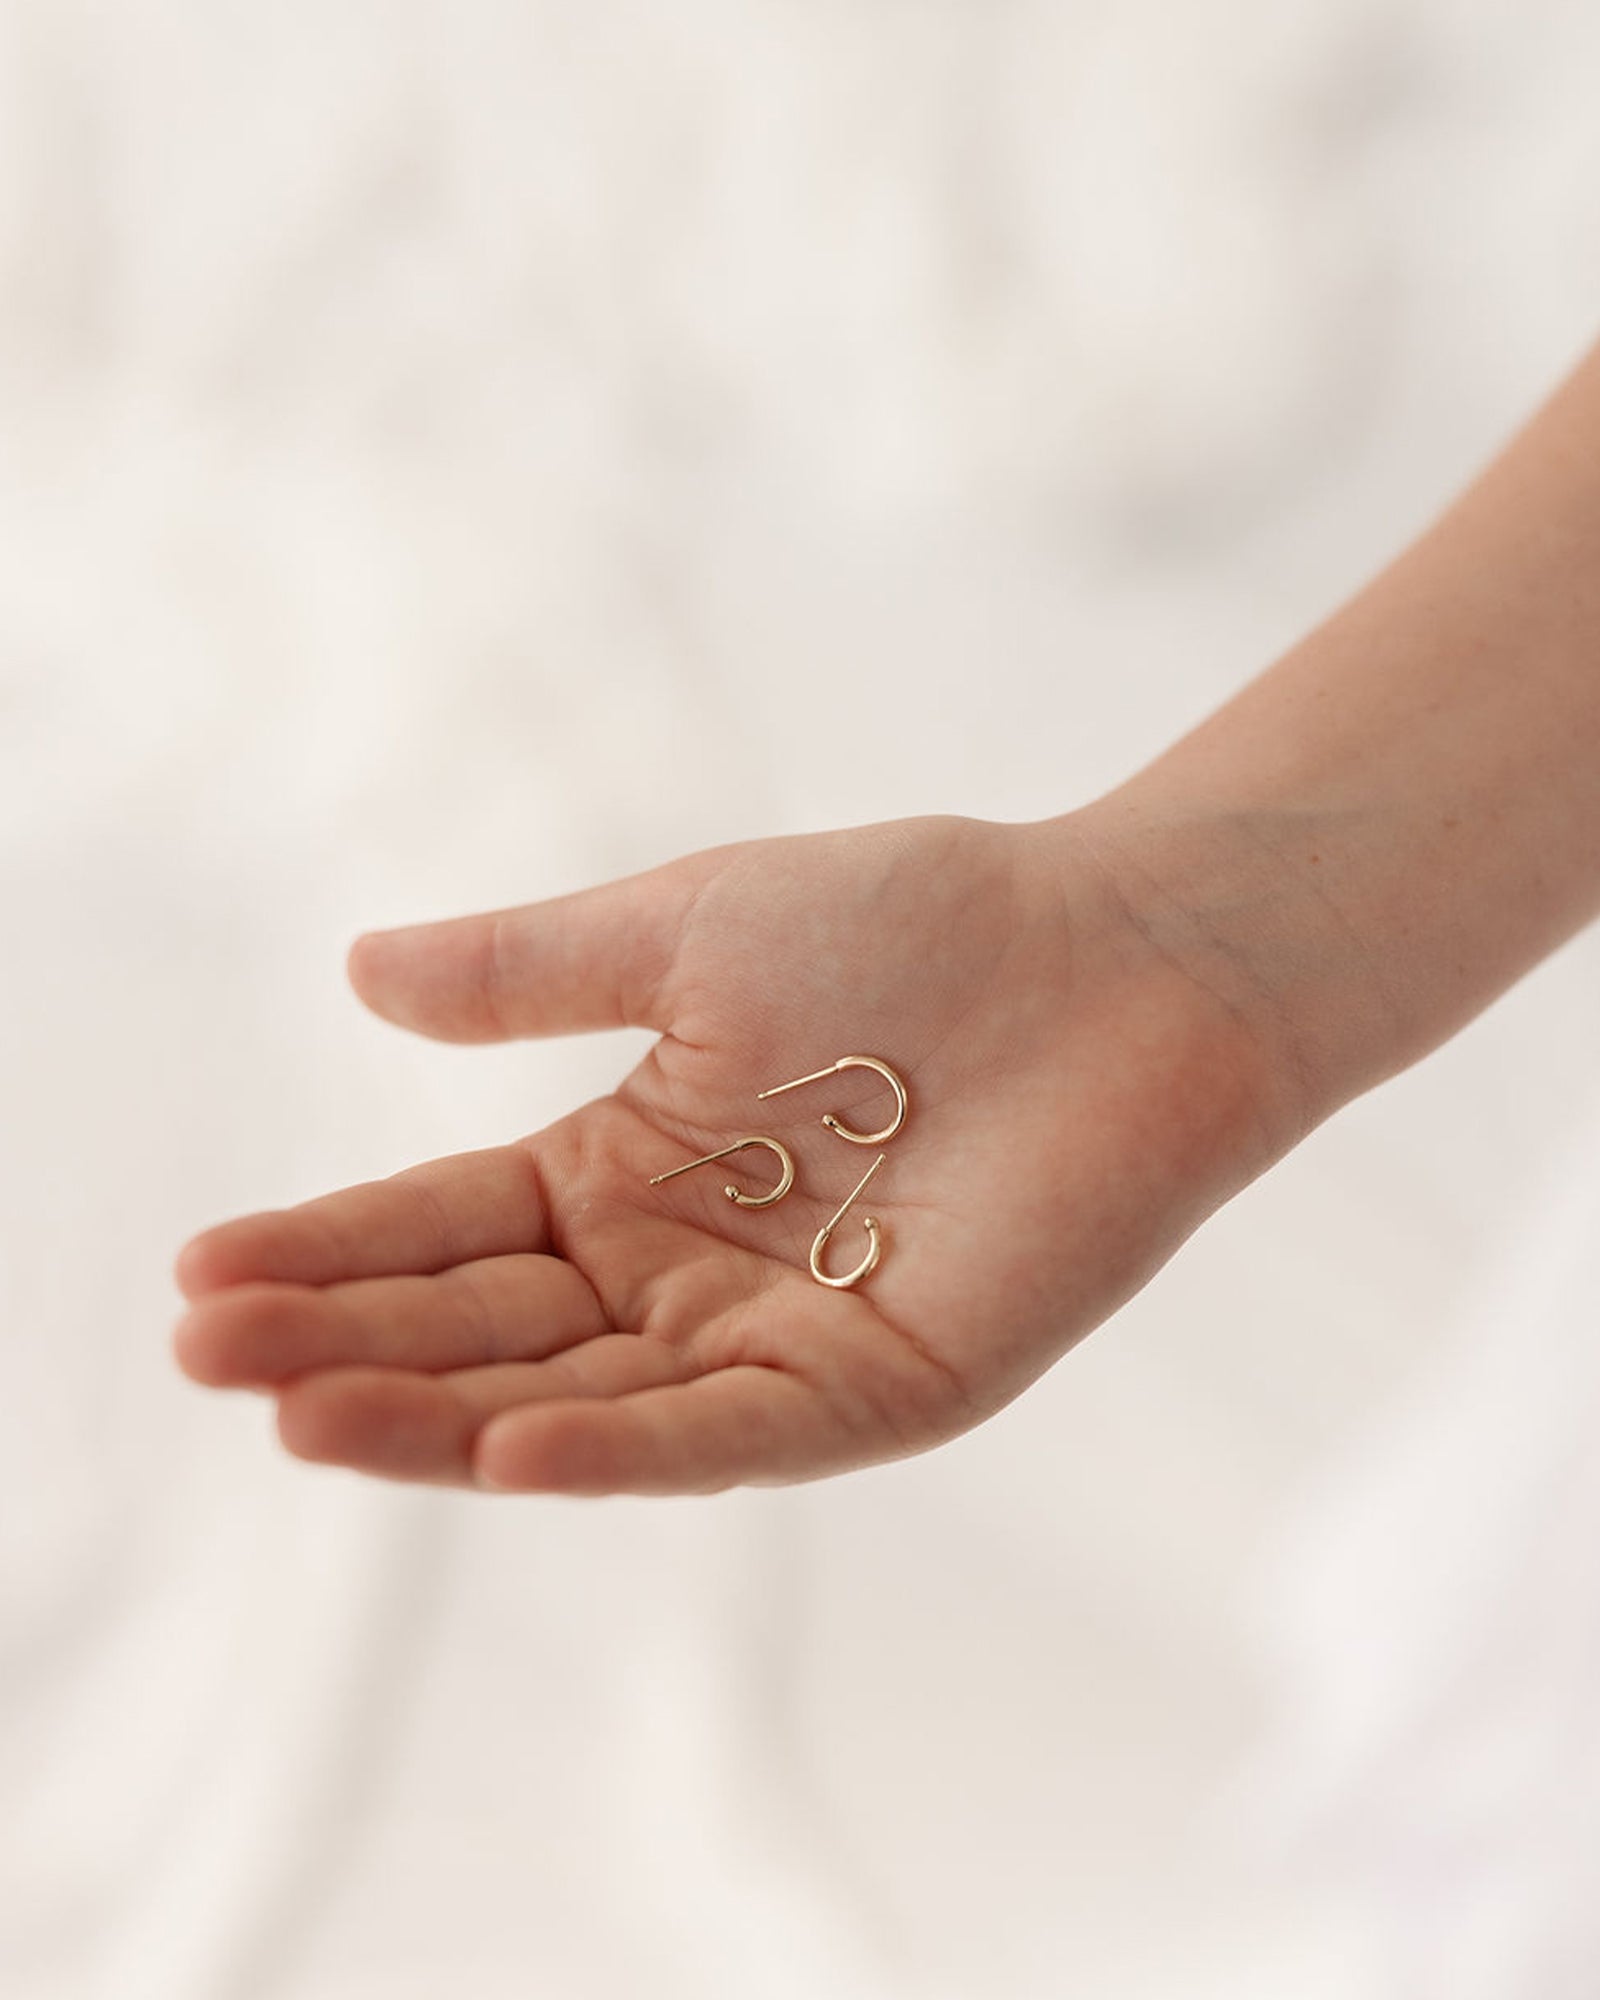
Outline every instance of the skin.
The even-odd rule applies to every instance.
[[[575,895],[356,939],[347,971],[359,998],[390,1021],[457,1043],[643,1025],[660,1038],[617,1089],[539,1132],[201,1232],[178,1255],[177,1360],[196,1382],[272,1393],[290,1452],[388,1478],[515,1491],[670,1494],[790,1483],[904,1457],[953,1438],[999,1410],[1136,1292],[1205,1218],[1351,1097],[1420,1058],[1600,909],[1600,351],[1595,352],[1427,534],[1235,700],[1121,788],[1063,817],[1018,826],[942,816],[717,848]],[[829,1290],[809,1276],[811,1239],[876,1156],[822,1128],[824,1110],[869,1130],[893,1109],[883,1081],[854,1070],[759,1105],[754,1094],[852,1052],[882,1056],[907,1083],[911,1114],[826,1253],[835,1271],[861,1256],[863,1211],[882,1219],[883,1261],[855,1290]],[[797,1159],[797,1185],[771,1209],[731,1205],[723,1182],[764,1193],[776,1162],[756,1149],[652,1188],[648,1178],[754,1131],[781,1138]]]

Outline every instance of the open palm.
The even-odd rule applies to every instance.
[[[619,1088],[533,1135],[204,1231],[180,1252],[176,1276],[190,1304],[175,1336],[181,1366],[205,1384],[271,1389],[289,1450],[389,1477],[517,1490],[666,1493],[796,1481],[913,1453],[958,1434],[1001,1407],[1143,1283],[1203,1217],[1284,1149],[1270,1068],[1249,1023],[1149,941],[1129,893],[1070,819],[1017,827],[944,817],[717,848],[575,896],[357,940],[349,975],[366,1004],[393,1021],[454,1042],[646,1025],[660,1037]],[[849,1054],[880,1056],[905,1080],[911,1107],[865,1197],[842,1219],[827,1255],[843,1271],[865,1252],[864,1210],[882,1220],[882,1261],[852,1290],[824,1288],[808,1268],[813,1239],[877,1156],[822,1125],[826,1110],[867,1131],[889,1123],[895,1104],[882,1078],[855,1068],[760,1104],[756,1094]],[[795,1186],[772,1208],[731,1204],[725,1180],[757,1195],[774,1185],[776,1157],[756,1148],[653,1187],[650,1177],[758,1132],[779,1139],[795,1156]]]

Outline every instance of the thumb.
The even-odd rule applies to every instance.
[[[536,903],[357,936],[347,956],[347,975],[358,996],[373,1011],[396,1024],[446,1041],[472,1043],[636,1025],[664,1031],[670,1024],[669,979],[687,912],[722,860],[707,853],[589,889]]]

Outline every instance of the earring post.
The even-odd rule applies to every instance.
[[[887,1154],[881,1153],[826,1225],[825,1230],[829,1232],[840,1222],[852,1204],[864,1189],[872,1176],[885,1161]]]
[[[684,1164],[667,1172],[650,1178],[649,1185],[655,1185],[702,1165],[716,1161],[742,1149],[744,1141]]]
[[[836,1063],[818,1071],[756,1094],[758,1101],[790,1090],[837,1073],[840,1066]]]

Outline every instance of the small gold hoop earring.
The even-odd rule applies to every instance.
[[[896,1112],[891,1122],[878,1132],[861,1133],[846,1126],[831,1112],[823,1114],[822,1124],[852,1144],[879,1145],[893,1137],[904,1123],[908,1110],[908,1099],[905,1087],[898,1075],[883,1060],[870,1056],[848,1054],[826,1068],[757,1094],[760,1101],[850,1068],[867,1068],[881,1075],[890,1085],[896,1097]]]
[[[809,1262],[812,1275],[820,1283],[831,1288],[842,1289],[852,1287],[871,1272],[879,1262],[882,1248],[882,1231],[878,1218],[865,1214],[861,1219],[869,1240],[869,1248],[861,1261],[851,1272],[838,1276],[830,1276],[821,1268],[821,1257],[833,1231],[887,1157],[881,1153],[842,1205],[817,1234],[811,1249]]]
[[[722,1191],[733,1203],[748,1208],[764,1208],[777,1202],[790,1190],[795,1178],[795,1163],[787,1148],[773,1138],[762,1136],[746,1136],[717,1151],[651,1178],[649,1184],[656,1185],[702,1165],[723,1159],[734,1153],[753,1147],[766,1148],[777,1156],[781,1169],[780,1181],[770,1192],[759,1196],[742,1193],[733,1183],[726,1183]]]

